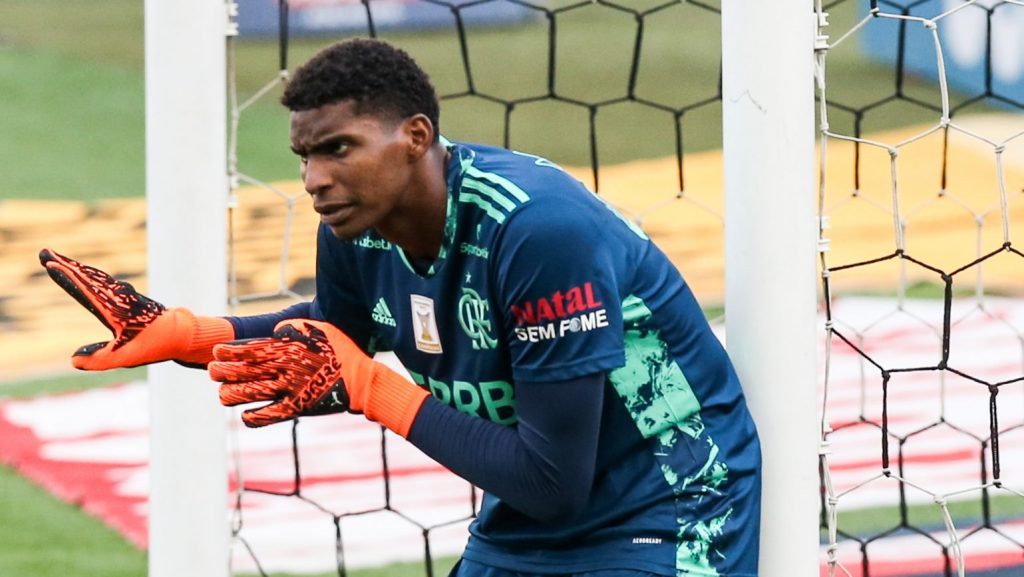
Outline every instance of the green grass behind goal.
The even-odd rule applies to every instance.
[[[0,198],[91,199],[140,196],[144,193],[144,140],[143,5],[135,0],[98,0],[82,4],[52,0],[6,1],[0,28],[0,133],[18,137],[0,139]],[[719,79],[719,40],[716,15],[691,6],[649,20],[644,33],[644,49],[637,85],[638,95],[674,106],[690,104],[715,95]],[[577,10],[560,23],[557,91],[595,102],[625,93],[624,88],[603,90],[600,86],[626,78],[635,23],[628,15],[606,9]],[[508,97],[544,94],[547,30],[540,22],[526,26],[471,31],[470,56],[478,89]],[[590,165],[587,109],[561,103],[539,102],[518,105],[512,120],[512,145],[572,165]],[[675,155],[672,115],[630,103],[602,107],[597,115],[601,164]],[[239,133],[239,170],[265,181],[297,178],[297,163],[288,150],[288,116],[276,101],[279,88],[244,112]],[[382,36],[409,50],[424,64],[442,95],[465,90],[465,78],[451,30],[446,32],[386,33]],[[500,143],[502,136],[504,107],[478,98],[460,98],[442,102],[442,132],[453,138]],[[852,53],[830,62],[830,76],[854,102],[891,89],[892,75],[882,66]],[[238,41],[237,64],[240,98],[244,100],[276,77],[277,43],[271,39]],[[686,113],[683,122],[685,150],[689,152],[719,148],[721,108],[715,104]],[[935,120],[932,111],[898,108],[873,113],[872,125],[894,127]],[[289,58],[292,69],[331,39],[292,39]],[[856,18],[851,1],[836,7],[831,19],[834,31],[846,30]],[[837,128],[849,120],[838,114],[831,122]],[[500,68],[483,64],[500,61]]]

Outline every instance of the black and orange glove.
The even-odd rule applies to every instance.
[[[227,406],[266,401],[270,404],[242,412],[242,419],[248,427],[259,427],[300,417],[348,411],[361,413],[405,438],[428,392],[412,383],[388,367],[371,359],[343,332],[329,323],[302,319],[290,319],[278,324],[272,337],[243,340],[217,345],[214,349],[215,360],[208,365],[212,380],[223,382],[219,392],[221,403]]]
[[[72,357],[72,366],[84,370],[101,370],[138,366],[172,359],[188,366],[203,367],[212,359],[213,345],[234,339],[234,328],[225,318],[196,316],[185,308],[169,308],[137,292],[131,284],[117,280],[99,269],[86,265],[45,248],[39,254],[40,262],[54,281],[107,327],[114,336],[112,340],[85,345],[76,350]]]

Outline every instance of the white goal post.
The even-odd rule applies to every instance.
[[[812,0],[782,0],[771,2],[722,1],[722,85],[725,212],[726,322],[727,348],[739,374],[761,438],[763,457],[763,476],[760,570],[761,577],[810,577],[818,574],[818,425],[816,398],[816,247],[817,233],[814,178],[814,50],[817,31]]]
[[[158,301],[208,315],[225,315],[227,303],[226,214],[227,208],[225,36],[228,15],[224,2],[216,0],[145,0],[146,185],[149,294]],[[227,508],[226,413],[217,400],[216,388],[205,373],[166,362],[149,367],[150,418],[149,577],[178,577],[186,575],[224,577],[228,575],[229,530]]]

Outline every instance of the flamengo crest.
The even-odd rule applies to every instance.
[[[478,350],[494,349],[497,344],[497,339],[491,336],[492,323],[489,317],[489,304],[487,300],[480,297],[478,293],[471,288],[463,287],[463,293],[458,304],[458,316],[460,325],[465,333],[472,341],[473,349]]]

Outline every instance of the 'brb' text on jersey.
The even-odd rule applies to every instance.
[[[316,306],[324,318],[340,327],[370,351],[393,350],[417,382],[443,403],[506,426],[516,426],[515,381],[557,382],[603,371],[607,376],[594,487],[585,512],[569,526],[547,526],[520,513],[492,495],[486,495],[464,557],[511,570],[567,573],[610,568],[638,569],[665,575],[744,577],[756,575],[760,488],[758,440],[733,368],[683,279],[661,251],[639,230],[568,174],[544,159],[497,148],[444,141],[452,156],[447,168],[448,208],[442,250],[428,270],[418,272],[400,249],[372,232],[352,241],[339,241],[322,225],[319,232]]]

